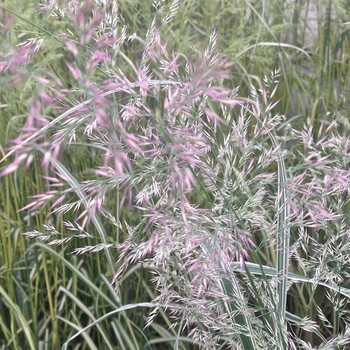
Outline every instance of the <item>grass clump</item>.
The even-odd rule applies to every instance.
[[[1,45],[8,53],[1,53],[2,107],[12,143],[3,135],[2,178],[2,209],[0,228],[2,245],[0,302],[5,311],[1,316],[1,341],[5,348],[51,348],[134,349],[166,347],[178,349],[263,349],[269,347],[280,349],[347,348],[349,341],[348,301],[350,290],[347,282],[349,249],[348,243],[349,127],[346,117],[347,92],[333,89],[333,83],[347,68],[329,56],[330,48],[338,55],[346,46],[345,34],[333,33],[329,24],[333,14],[345,8],[328,3],[326,10],[316,8],[320,23],[327,22],[317,48],[298,42],[296,35],[306,27],[294,28],[303,12],[298,3],[274,1],[260,6],[248,1],[237,1],[237,7],[207,2],[199,10],[194,3],[153,1],[150,5],[101,1],[43,1],[36,20],[30,10],[19,17],[8,4],[2,5],[4,36]],[[242,40],[227,43],[229,25]],[[279,41],[292,28],[293,43]],[[290,11],[294,14],[292,23],[283,20]],[[213,15],[212,30],[208,31],[209,14]],[[11,14],[16,22],[6,28]],[[325,81],[332,82],[331,87],[323,91]],[[192,47],[199,38],[204,42]],[[315,94],[308,91],[316,85]]]

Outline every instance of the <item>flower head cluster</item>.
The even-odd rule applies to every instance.
[[[49,71],[32,71],[27,68],[45,43],[45,38],[25,41],[0,59],[0,71],[11,86],[26,78],[35,78],[37,83],[22,133],[13,142],[6,157],[15,157],[0,173],[4,176],[16,171],[23,162],[28,167],[39,152],[42,156],[43,174],[48,181],[49,191],[32,196],[33,201],[24,208],[32,211],[49,202],[54,213],[77,212],[76,223],[65,223],[69,229],[87,238],[91,221],[97,228],[102,242],[99,246],[76,249],[77,253],[99,251],[113,246],[119,249],[118,269],[113,282],[118,286],[125,271],[140,261],[154,274],[154,282],[158,292],[154,302],[161,307],[169,308],[181,332],[187,327],[193,340],[213,349],[225,344],[235,349],[246,338],[253,338],[256,348],[262,348],[269,344],[278,344],[272,324],[259,317],[251,305],[259,288],[266,294],[260,299],[268,311],[274,308],[275,297],[269,292],[269,281],[243,277],[231,267],[237,264],[244,269],[244,262],[258,256],[267,260],[278,239],[280,188],[288,192],[288,228],[296,238],[291,245],[291,255],[297,258],[304,270],[317,267],[318,280],[326,279],[329,271],[325,255],[341,257],[343,263],[348,265],[348,244],[339,246],[335,238],[347,240],[347,214],[343,211],[350,186],[348,129],[338,132],[340,121],[322,124],[317,137],[312,127],[293,128],[285,118],[274,112],[277,103],[273,100],[277,87],[277,73],[266,79],[260,90],[252,88],[249,99],[238,98],[238,89],[226,88],[233,64],[216,54],[217,32],[212,32],[205,52],[196,52],[193,59],[171,52],[154,21],[149,28],[138,62],[122,65],[123,49],[138,39],[135,34],[128,36],[126,27],[120,24],[117,4],[100,1],[68,1],[64,9],[55,1],[43,1],[42,11],[50,11],[53,17],[68,16],[71,27],[58,38],[70,59],[63,62],[75,86],[70,87]],[[88,172],[89,177],[77,180],[63,163],[63,153],[81,146],[88,148],[98,164]],[[119,230],[124,230],[125,239],[109,242],[99,217],[110,220]],[[45,236],[35,229],[27,235],[54,243],[68,243],[53,238],[58,232],[47,224]],[[306,261],[310,229],[316,230],[321,240],[312,242],[313,250]],[[287,166],[286,183],[280,184],[278,165],[282,162]],[[138,220],[137,224],[120,214],[124,208],[131,208]],[[179,2],[175,0],[163,24],[169,23],[175,14]],[[148,322],[152,321],[157,313],[157,308],[150,316]],[[295,141],[296,147],[288,147],[290,141]]]

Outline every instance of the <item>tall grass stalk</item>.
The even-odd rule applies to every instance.
[[[311,28],[301,2],[272,0],[254,4],[250,1],[186,3],[180,1],[143,3],[92,1],[65,1],[43,0],[38,15],[35,0],[17,17],[10,1],[2,5],[1,77],[1,107],[12,144],[6,135],[1,135],[2,152],[0,237],[2,242],[0,283],[1,326],[0,341],[8,348],[62,347],[139,349],[163,343],[170,348],[239,349],[278,348],[284,349],[347,348],[349,341],[349,320],[347,316],[349,247],[348,241],[349,125],[346,116],[348,99],[343,77],[349,73],[346,61],[347,29],[341,22],[347,6],[329,1],[325,7],[315,6],[319,34],[312,44],[306,40]],[[281,65],[281,75],[269,73]],[[147,316],[141,307],[154,308]]]

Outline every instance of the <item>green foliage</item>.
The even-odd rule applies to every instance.
[[[71,21],[65,16],[49,17],[47,12],[37,13],[39,0],[14,1],[4,0],[0,3],[0,22],[4,25],[13,16],[13,23],[0,39],[1,57],[7,49],[31,40],[40,45],[40,52],[29,66],[30,74],[15,86],[10,86],[12,73],[2,72],[0,78],[0,134],[1,158],[6,154],[5,149],[25,124],[32,99],[40,90],[40,83],[34,78],[50,72],[70,91],[63,102],[65,110],[79,106],[84,88],[68,70],[65,62],[76,62],[83,75],[98,85],[119,70],[132,80],[142,62],[143,47],[154,19],[163,40],[169,38],[169,50],[194,59],[196,50],[204,51],[214,28],[218,31],[215,51],[236,62],[231,69],[232,79],[224,82],[230,88],[239,86],[241,96],[252,94],[252,86],[265,87],[261,78],[280,66],[279,87],[269,97],[280,101],[273,110],[286,116],[286,121],[280,121],[255,150],[235,149],[242,159],[249,159],[270,145],[277,154],[276,163],[269,163],[268,171],[277,173],[276,179],[266,183],[266,208],[264,208],[252,173],[231,194],[229,186],[225,188],[229,204],[266,217],[259,228],[253,227],[257,248],[250,251],[252,261],[243,267],[239,263],[230,265],[225,278],[216,278],[216,283],[227,297],[238,296],[236,301],[227,303],[222,307],[232,315],[231,320],[242,327],[237,340],[242,349],[255,349],[259,346],[251,336],[258,327],[261,337],[275,329],[278,347],[287,349],[291,346],[284,337],[287,328],[300,339],[297,348],[312,348],[332,337],[339,337],[339,348],[347,343],[342,338],[347,322],[348,275],[347,266],[339,266],[347,247],[345,229],[349,222],[348,194],[344,192],[341,199],[327,198],[329,206],[345,215],[342,223],[321,230],[313,227],[291,227],[289,220],[290,200],[284,186],[292,174],[303,172],[308,166],[305,162],[309,154],[306,146],[297,141],[312,127],[314,131],[309,141],[321,158],[323,151],[335,162],[324,168],[311,170],[317,180],[330,174],[333,164],[342,169],[350,166],[346,155],[340,156],[335,142],[324,151],[318,142],[331,130],[332,122],[336,120],[338,136],[349,131],[348,115],[349,103],[349,29],[346,23],[349,4],[345,1],[324,1],[323,6],[315,5],[316,31],[306,14],[311,1],[249,0],[196,1],[157,1],[151,2],[134,0],[118,2],[120,22],[115,24],[121,37],[119,53],[110,71],[102,63],[89,72],[86,63],[93,48],[91,43],[81,44]],[[175,323],[163,309],[148,328],[144,329],[148,310],[139,307],[151,308],[157,293],[149,271],[140,263],[126,269],[117,293],[109,283],[122,263],[116,264],[119,254],[115,247],[123,243],[141,220],[141,215],[128,205],[120,207],[122,191],[116,190],[116,198],[108,198],[106,207],[119,219],[115,223],[107,213],[94,217],[86,235],[79,236],[67,222],[74,222],[82,210],[52,213],[48,205],[39,208],[20,210],[30,202],[29,197],[47,191],[49,174],[41,164],[43,150],[38,146],[34,162],[28,170],[20,166],[13,176],[0,178],[0,343],[4,349],[59,349],[68,342],[73,349],[151,349],[166,348],[185,349],[204,348],[199,339],[195,346],[183,331],[182,319]],[[75,140],[75,148],[63,154],[61,160],[52,162],[58,172],[65,175],[68,185],[76,190],[66,196],[71,201],[78,200],[85,204],[89,201],[78,186],[102,160],[104,150],[86,138]],[[191,195],[191,199],[203,208],[209,208],[217,195],[203,187]],[[217,135],[208,128],[216,143],[208,156],[218,161],[220,149],[230,128],[219,125]],[[57,111],[45,104],[42,115],[58,124]],[[237,178],[231,181],[238,183],[243,161],[226,168]],[[149,102],[158,112],[153,123],[165,111],[159,103],[160,93]],[[43,227],[61,246],[43,244]],[[245,120],[244,131],[249,139],[253,139],[255,123]],[[218,114],[230,122],[239,122],[237,115],[224,109]],[[66,47],[63,33],[78,46],[78,57]],[[254,309],[257,319],[251,319],[252,313],[238,313],[247,303]],[[122,91],[112,96],[120,106],[126,98]],[[29,231],[36,232],[37,243],[22,234]],[[275,237],[270,234],[276,212],[278,217]],[[98,251],[81,255],[72,254],[73,249],[84,246],[77,253]],[[217,178],[217,183],[224,182],[226,174],[222,171]],[[323,279],[330,270],[334,275],[329,283]],[[221,338],[222,348],[234,340]],[[289,265],[289,248],[293,257],[299,257]],[[269,282],[276,277],[276,293]],[[264,113],[268,112],[270,100],[265,100]],[[0,167],[4,168],[11,163],[5,158]],[[275,207],[272,193],[280,195]],[[161,77],[162,71],[156,66],[153,71]],[[239,218],[240,222],[248,223],[248,218]],[[122,25],[127,27],[127,35],[123,33]],[[257,200],[250,208],[248,201]],[[84,104],[92,96],[84,96]],[[298,204],[307,206],[302,198]],[[162,130],[162,136],[172,138]],[[318,330],[311,320],[317,320]],[[134,34],[132,42],[126,38]],[[245,293],[238,293],[246,286]]]

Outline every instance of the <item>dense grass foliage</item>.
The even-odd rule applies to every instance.
[[[1,147],[0,194],[0,348],[9,349],[346,349],[350,342],[348,309],[349,287],[349,128],[348,115],[349,97],[348,74],[349,30],[347,1],[231,1],[153,1],[3,0],[0,5],[1,38],[0,43],[0,143]]]

